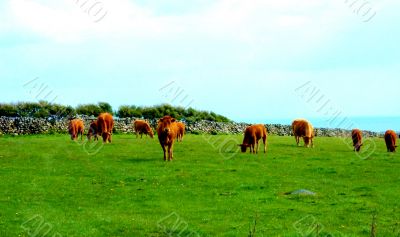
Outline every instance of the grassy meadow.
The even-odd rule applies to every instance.
[[[79,143],[71,141],[68,135],[39,135],[35,136],[0,137],[0,236],[318,236],[370,236],[372,228],[377,236],[400,236],[400,156],[396,154],[387,154],[383,139],[375,139],[378,149],[367,159],[361,159],[339,138],[316,137],[314,149],[296,147],[294,138],[273,136],[268,137],[268,152],[256,155],[238,153],[221,145],[228,141],[232,144],[241,142],[242,136],[217,135],[213,136],[187,135],[182,143],[175,144],[174,162],[164,162],[161,148],[157,140],[148,138],[138,139],[132,135],[114,135],[112,144]],[[316,196],[286,195],[286,192],[305,189],[315,192]]]

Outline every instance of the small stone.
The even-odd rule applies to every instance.
[[[309,190],[303,189],[299,189],[301,190],[297,190],[290,192],[284,194],[287,195],[295,195],[310,196],[315,196],[316,194],[316,193]]]

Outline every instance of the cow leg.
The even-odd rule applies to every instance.
[[[256,144],[256,154],[258,154],[259,150],[259,141],[257,141]]]
[[[112,134],[109,134],[108,137],[108,142],[111,143],[112,141]]]
[[[168,160],[171,161],[173,160],[173,144],[169,144],[171,145],[168,145]]]
[[[103,143],[107,143],[107,134],[106,133],[102,133]]]
[[[264,149],[264,153],[266,153],[266,136],[264,136],[263,139]]]
[[[164,157],[164,161],[168,160],[167,159],[166,154],[166,150],[164,145],[161,145],[163,150]]]
[[[170,152],[171,156],[171,161],[172,161],[174,157],[173,150],[173,145],[175,144],[171,144],[171,148]]]

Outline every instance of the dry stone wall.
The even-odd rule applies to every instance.
[[[67,129],[69,120],[67,119],[47,118],[49,119],[24,117],[13,118],[9,117],[0,117],[0,134],[22,135],[35,134],[67,133]],[[229,123],[205,121],[193,122],[187,122],[183,121],[186,125],[186,129],[187,133],[199,134],[203,133],[214,134],[241,134],[249,124],[243,123]],[[126,134],[133,133],[133,127],[132,125],[135,118],[115,118],[115,125],[114,132]],[[338,129],[316,128],[316,136],[337,137],[349,137],[351,132],[348,130]],[[289,125],[271,124],[266,124],[267,129],[269,134],[283,136],[292,136],[291,126]],[[85,129],[88,130],[90,123],[96,119],[95,117],[79,116],[85,123]],[[364,131],[363,134],[367,137],[373,137],[382,136],[382,134],[374,132]],[[152,127],[155,129],[158,121],[154,119],[149,121]]]

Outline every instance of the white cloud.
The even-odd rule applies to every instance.
[[[325,24],[331,28],[336,24],[343,24],[343,15],[348,14],[343,9],[339,9],[342,5],[328,1],[304,0],[295,2],[287,0],[280,1],[268,0],[254,0],[250,1],[232,0],[219,0],[204,10],[195,13],[175,16],[163,15],[156,15],[152,10],[138,6],[133,1],[123,0],[105,1],[104,8],[108,13],[102,21],[94,23],[92,18],[74,1],[66,1],[62,4],[40,3],[36,1],[12,0],[9,6],[14,16],[14,23],[26,30],[31,31],[55,41],[84,40],[91,36],[112,37],[134,37],[155,39],[166,38],[180,38],[193,35],[230,40],[241,40],[246,42],[263,41],[269,41],[274,37],[280,38],[278,34],[287,34],[293,31],[292,35],[301,33],[298,37],[310,35],[314,37],[323,37],[328,30],[320,26]]]

